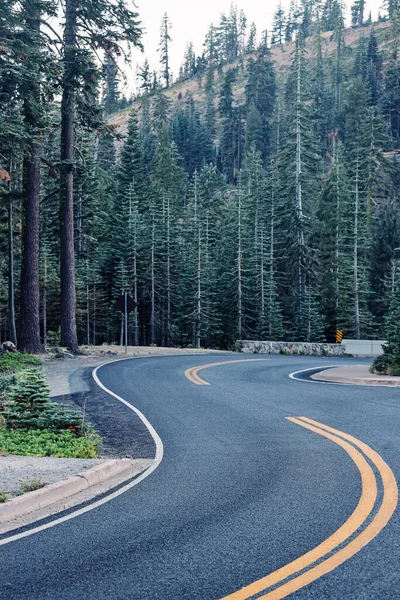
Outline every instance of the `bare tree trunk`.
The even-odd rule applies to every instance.
[[[96,302],[96,298],[97,288],[96,283],[94,283],[93,294],[93,345],[96,346],[96,308],[97,310]]]
[[[40,288],[39,265],[39,242],[40,186],[40,160],[41,146],[38,140],[37,121],[32,104],[40,106],[40,87],[35,85],[28,91],[29,97],[25,98],[23,110],[25,123],[29,132],[29,141],[24,153],[23,164],[22,226],[22,257],[20,290],[21,288],[19,335],[19,350],[23,352],[34,353],[40,352],[42,348],[40,336]],[[40,36],[40,9],[34,4],[31,9],[27,25],[33,34]]]
[[[87,333],[86,337],[88,347],[90,344],[90,302],[89,281],[89,272],[88,261],[86,261],[86,314],[86,327]]]
[[[355,182],[355,193],[354,216],[354,230],[353,237],[354,235],[353,266],[354,288],[354,324],[355,338],[360,340],[360,325],[359,302],[359,288],[358,265],[358,241],[359,233],[358,228],[359,206],[359,159],[357,155]]]
[[[170,208],[170,197],[168,193],[167,198],[167,224],[166,222],[167,228],[167,300],[166,323],[166,344],[169,348],[171,344],[171,279],[171,242],[170,227],[171,223]]]
[[[21,290],[19,336],[19,348],[20,352],[39,353],[42,349],[40,334],[40,290],[39,267],[39,232],[40,194],[40,155],[41,149],[39,143],[32,142],[28,148],[24,158],[23,218],[22,243]]]
[[[133,270],[132,274],[133,278],[133,300],[135,301],[136,305],[133,312],[133,345],[138,347],[139,343],[138,311],[137,305],[138,303],[137,267],[137,240],[138,218],[138,211],[136,203],[133,211],[132,194],[134,183],[132,181],[129,199],[129,230],[130,234],[129,237],[131,249]]]
[[[339,157],[334,154],[336,162],[335,166],[336,172],[336,216],[335,239],[335,306],[336,328],[337,330],[339,327],[338,319],[339,303],[339,293],[340,289],[339,280],[339,263],[340,235],[340,212],[341,204],[340,200],[339,175]],[[335,148],[336,151],[336,145]]]
[[[237,267],[238,287],[237,291],[238,295],[237,305],[238,313],[237,329],[238,333],[238,339],[242,339],[243,319],[242,294],[242,225],[241,221],[242,213],[241,215],[242,205],[242,197],[241,195],[242,191],[240,187],[238,194],[238,230],[237,234],[238,236],[237,243],[238,241],[237,254]]]
[[[133,265],[133,279],[134,277],[133,286],[133,298],[136,304],[133,313],[133,342],[134,346],[139,346],[139,337],[138,314],[138,306],[137,308],[138,300],[138,296],[137,273],[137,264],[136,249],[135,251]],[[135,249],[136,247],[136,240],[135,242]]]
[[[155,340],[155,223],[154,204],[153,206],[152,224],[151,251],[151,305],[150,328],[150,345],[153,345]]]
[[[304,247],[304,231],[303,216],[302,185],[301,181],[302,173],[302,151],[301,128],[300,102],[301,98],[301,62],[299,56],[298,60],[297,73],[297,104],[296,127],[296,205],[299,224],[299,229],[298,233],[300,250],[299,255],[299,262],[298,266],[299,276],[299,304],[300,314],[302,314],[302,305],[306,290],[304,267],[302,261],[303,261]]]
[[[201,224],[199,219],[197,223],[198,231],[198,240],[197,263],[197,281],[196,304],[195,334],[195,347],[200,349],[201,341],[201,308],[202,295],[201,280],[202,258],[202,249],[201,228]]]
[[[124,338],[124,315],[122,312],[121,319],[120,337],[120,346],[123,346]]]
[[[8,227],[9,245],[9,266],[8,289],[8,311],[9,319],[10,341],[17,345],[17,338],[15,320],[15,294],[14,271],[14,247],[13,224],[13,205],[11,181],[9,187]],[[9,171],[11,174],[11,163]]]
[[[76,59],[75,55],[77,46],[77,0],[66,0],[64,41],[65,43],[63,87],[61,107],[61,137],[62,183],[60,215],[61,219],[60,228],[60,255],[61,299],[60,303],[61,315],[61,345],[68,347],[75,355],[80,353],[77,337],[76,324],[75,258],[74,245],[74,210],[73,203],[74,181],[74,153],[75,87],[75,75],[74,68]]]
[[[43,322],[43,342],[44,350],[47,351],[47,252],[44,258],[44,275],[43,288],[42,304],[43,316],[42,314]]]
[[[260,231],[260,283],[261,305],[260,309],[261,315],[260,322],[260,335],[262,336],[264,331],[265,319],[265,282],[264,278],[265,270],[264,272],[265,267],[264,260],[264,233],[263,226],[261,226]]]

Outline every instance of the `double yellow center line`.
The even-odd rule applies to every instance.
[[[397,505],[398,491],[395,478],[391,470],[379,454],[364,443],[352,436],[313,420],[305,417],[286,417],[292,422],[329,439],[344,449],[356,465],[361,475],[362,491],[357,507],[345,523],[333,534],[318,546],[285,566],[232,594],[226,596],[221,600],[247,600],[257,594],[257,600],[278,600],[286,597],[339,566],[354,555],[379,534],[389,521]],[[375,467],[381,478],[383,489],[383,495],[380,506],[372,520],[359,534],[352,538],[353,534],[362,526],[372,513],[377,499],[377,482],[375,474],[367,460]],[[261,592],[266,592],[263,596],[258,596]]]
[[[209,385],[211,384],[204,380],[198,375],[198,372],[210,368],[230,364],[241,363],[246,362],[265,361],[269,359],[241,359],[239,360],[231,360],[219,362],[211,363],[199,366],[188,368],[185,372],[185,376],[193,383],[197,385]]]

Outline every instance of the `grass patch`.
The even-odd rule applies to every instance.
[[[17,496],[21,496],[25,493],[33,491],[40,489],[46,485],[41,480],[37,478],[37,479],[30,480],[26,479],[27,480],[21,480],[20,485],[20,487],[16,494]]]
[[[44,430],[12,430],[4,429],[0,431],[0,453],[18,455],[43,457],[48,456],[64,458],[95,458],[99,453],[101,446],[101,438],[96,433],[92,432],[88,433],[85,437],[78,437],[72,432],[67,430],[65,431],[55,432]]]
[[[40,359],[32,355],[19,353],[5,352],[0,358],[0,373],[16,373],[30,367],[36,366],[36,367],[41,365]]]

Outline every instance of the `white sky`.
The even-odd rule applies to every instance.
[[[217,24],[221,13],[228,13],[230,8],[231,0],[200,0],[196,3],[192,0],[136,0],[137,9],[143,26],[146,31],[143,41],[145,48],[144,54],[134,50],[132,58],[132,70],[137,63],[143,64],[145,56],[148,58],[152,69],[159,69],[157,48],[159,43],[160,28],[163,15],[166,11],[172,23],[171,37],[172,41],[170,51],[173,76],[176,77],[188,42],[193,41],[196,53],[200,55],[205,35],[211,23]],[[258,34],[263,30],[271,28],[272,17],[279,0],[237,0],[238,12],[242,7],[247,17],[249,25],[254,20],[257,26]],[[384,0],[367,0],[366,17],[371,9],[374,19],[377,15],[379,10]],[[134,76],[131,69],[127,70],[130,90],[136,85],[132,80]],[[291,0],[283,0],[282,4],[287,7]],[[345,0],[348,8],[354,0]]]

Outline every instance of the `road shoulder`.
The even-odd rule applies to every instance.
[[[400,386],[400,376],[392,376],[378,375],[374,374],[369,371],[369,365],[352,365],[350,366],[341,366],[327,369],[311,375],[310,378],[316,381],[335,383],[342,383],[356,385],[383,386]]]

